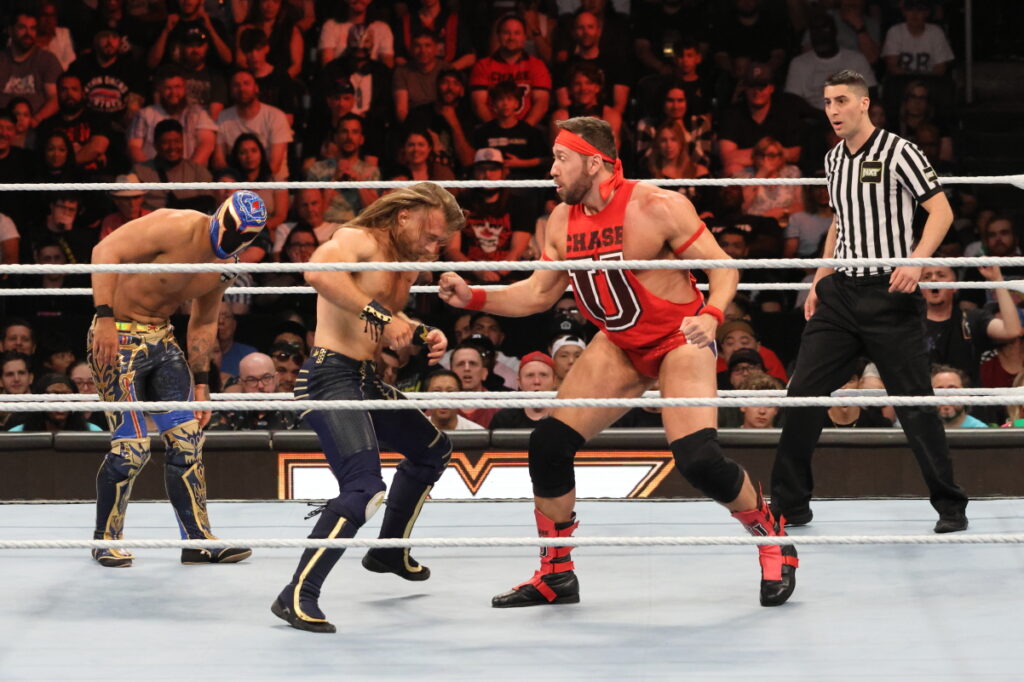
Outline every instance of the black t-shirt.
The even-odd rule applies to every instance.
[[[184,70],[184,75],[186,86],[186,95],[190,103],[194,103],[208,109],[211,103],[217,102],[227,107],[228,103],[228,87],[226,78],[222,70],[208,66],[201,70]]]
[[[69,73],[77,74],[81,80],[88,108],[93,111],[108,118],[108,122],[122,114],[125,108],[127,95],[132,92],[141,94],[145,92],[144,85],[145,81],[140,67],[128,57],[120,56],[108,67],[101,66],[92,54],[77,59],[68,69]]]
[[[539,420],[530,419],[522,408],[505,408],[498,411],[492,419],[488,427],[490,429],[532,429],[537,426]]]
[[[84,109],[72,120],[65,119],[60,112],[49,117],[40,123],[36,135],[37,145],[44,145],[49,135],[55,132],[63,133],[74,143],[78,145],[86,145],[94,136],[104,136],[110,140],[113,134],[106,117],[88,109]],[[98,163],[94,162],[84,166],[84,170],[94,170],[100,167]]]
[[[470,141],[475,150],[487,147],[498,149],[505,155],[510,154],[520,159],[540,158],[542,163],[532,168],[510,168],[509,179],[528,179],[542,176],[549,169],[550,146],[546,144],[542,133],[536,128],[523,121],[518,121],[512,128],[503,128],[494,120],[481,125],[474,130]]]
[[[657,56],[667,54],[679,39],[688,35],[692,35],[695,27],[707,27],[711,24],[706,6],[712,3],[686,3],[691,6],[679,6],[678,10],[673,12],[661,2],[633,2],[632,7],[633,28],[636,39],[647,39],[651,52]]]
[[[295,115],[301,113],[303,89],[301,84],[289,76],[286,70],[280,67],[276,67],[271,73],[265,76],[255,79],[260,91],[260,101],[276,107],[288,114]]]
[[[719,139],[732,141],[741,149],[753,148],[760,139],[766,136],[773,137],[785,147],[799,146],[801,138],[801,123],[798,113],[783,96],[773,96],[768,114],[762,123],[758,123],[751,118],[747,104],[743,103],[731,106],[724,112],[719,130]]]
[[[174,46],[183,42],[190,28],[197,28],[205,34],[210,33],[204,21],[198,20],[180,20],[169,34],[164,55],[164,62],[170,61],[169,57]],[[223,41],[230,47],[233,42],[229,33],[221,20],[211,16],[210,20],[214,30]],[[225,64],[220,60],[217,50],[213,47],[212,42],[208,40],[207,58],[217,64]]]
[[[25,149],[17,147],[11,147],[7,155],[0,159],[0,182],[8,184],[13,183],[31,182],[37,173],[36,158],[32,153]],[[33,214],[32,208],[36,205],[31,199],[33,195],[38,195],[38,192],[20,192],[6,191],[0,193],[0,213],[8,216],[13,220],[20,233],[24,236],[28,222],[38,220],[38,216]]]
[[[613,54],[607,54],[601,51],[596,59],[586,59],[574,54],[568,60],[555,68],[553,88],[571,87],[570,79],[572,70],[575,65],[583,63],[593,64],[601,70],[604,76],[605,88],[605,103],[612,105],[613,101],[612,85],[632,85],[632,80],[628,62]]]
[[[745,57],[755,62],[765,63],[770,60],[772,51],[778,49],[784,50],[788,42],[789,32],[785,17],[779,14],[762,9],[755,23],[748,26],[740,23],[735,13],[726,13],[714,29],[712,53],[725,52],[732,58]]]
[[[838,424],[834,422],[827,416],[826,428],[887,428],[893,426],[893,422],[883,416],[879,408],[875,407],[862,407],[858,418],[853,422],[849,424]]]
[[[505,189],[498,201],[488,203],[485,199],[486,195],[480,190],[465,192],[461,202],[466,212],[466,224],[461,233],[461,252],[471,260],[507,260],[511,244],[513,232],[533,233],[537,216],[536,210],[528,195]]]
[[[434,144],[434,152],[439,156],[442,163],[454,169],[461,168],[455,148],[453,131],[447,120],[437,111],[434,104],[425,104],[414,108],[410,112],[406,122],[406,127],[410,130],[426,130],[431,134]],[[476,119],[468,105],[468,101],[464,99],[456,108],[456,116],[468,140],[472,134]]]
[[[941,322],[926,320],[926,343],[931,362],[956,367],[966,372],[975,386],[979,385],[980,357],[986,351],[992,349],[994,345],[987,332],[988,326],[994,317],[993,313],[983,308],[968,310],[955,310],[950,318]]]

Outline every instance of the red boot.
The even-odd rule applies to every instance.
[[[799,564],[796,550],[793,545],[758,545],[762,577],[760,588],[760,602],[762,606],[777,606],[786,602],[795,589],[795,571]],[[770,509],[759,492],[758,499],[758,506],[753,510],[733,512],[732,516],[741,522],[752,536],[770,537],[785,536],[784,528],[785,518],[775,519]]]
[[[504,608],[563,603],[576,603],[580,601],[578,580],[573,570],[574,564],[571,559],[571,547],[542,547],[540,552],[541,560],[540,570],[536,571],[532,579],[492,598],[492,606],[496,608]],[[539,537],[570,538],[579,525],[574,512],[569,522],[556,524],[535,508],[535,514]]]

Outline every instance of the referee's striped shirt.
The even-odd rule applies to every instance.
[[[898,258],[911,256],[913,243],[912,224],[916,206],[941,191],[937,176],[925,156],[916,145],[890,132],[877,128],[856,154],[851,154],[843,140],[825,155],[825,168],[831,205],[835,212],[837,225],[836,258]],[[854,276],[883,274],[892,271],[892,267],[841,267],[839,271]]]

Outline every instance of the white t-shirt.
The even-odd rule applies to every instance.
[[[236,138],[245,133],[252,133],[258,136],[265,148],[269,161],[272,145],[280,143],[289,143],[293,141],[293,132],[283,111],[269,104],[261,103],[257,115],[250,119],[241,119],[236,106],[225,108],[218,117],[218,144],[223,144],[229,152]],[[288,180],[287,155],[279,172],[275,174],[275,180]]]
[[[454,430],[486,430],[483,426],[466,418],[460,414],[456,414],[457,422]]]
[[[941,28],[934,24],[926,24],[924,32],[918,36],[912,35],[904,22],[890,28],[887,33],[882,50],[882,57],[897,56],[899,66],[912,73],[931,73],[935,65],[946,63],[955,58],[947,39]]]
[[[330,18],[324,24],[320,35],[319,50],[330,49],[335,50],[335,58],[341,55],[348,49],[358,46],[368,48],[370,60],[381,61],[381,55],[394,55],[393,34],[390,27],[383,21],[373,21],[366,25],[357,26],[349,22],[337,22]]]
[[[17,229],[15,223],[7,215],[0,213],[0,242],[20,238],[20,234]]]
[[[785,90],[802,98],[815,108],[824,110],[823,94],[824,82],[832,74],[844,69],[851,69],[863,75],[869,87],[874,87],[877,83],[872,68],[864,56],[858,51],[840,48],[836,55],[827,59],[822,59],[812,50],[793,59],[790,64],[786,81]]]
[[[197,145],[197,133],[201,130],[209,130],[215,133],[219,128],[203,107],[196,104],[190,104],[177,116],[171,116],[159,103],[141,109],[132,122],[129,133],[129,139],[141,139],[143,143],[142,150],[146,160],[152,160],[156,154],[154,143],[154,131],[157,124],[166,119],[174,118],[183,125],[184,158],[191,159]]]
[[[66,27],[58,26],[55,30],[55,34],[50,43],[45,49],[52,53],[59,61],[63,70],[66,71],[70,65],[75,61],[76,57],[70,32]]]
[[[296,224],[295,222],[286,222],[277,226],[274,235],[274,241],[272,249],[272,253],[277,254],[283,250],[285,242],[289,234]],[[313,230],[319,243],[322,244],[329,239],[341,226],[340,224],[331,222],[323,222]]]
[[[832,222],[831,218],[811,214],[801,211],[791,215],[789,223],[785,229],[784,237],[787,239],[796,238],[799,242],[795,256],[799,258],[816,257],[822,237],[826,234]]]

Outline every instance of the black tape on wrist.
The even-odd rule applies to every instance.
[[[365,322],[364,327],[364,333],[368,333],[375,342],[380,340],[383,328],[394,319],[391,311],[376,301],[372,299],[362,310],[359,316]]]
[[[96,317],[101,318],[107,318],[105,317],[114,318],[114,313],[112,308],[110,305],[103,304],[95,306],[95,311]]]
[[[426,345],[428,335],[437,328],[427,325],[421,323],[416,328],[413,335],[413,342],[422,345]]]
[[[209,385],[209,381],[210,371],[199,371],[194,373],[194,381],[196,385]]]

